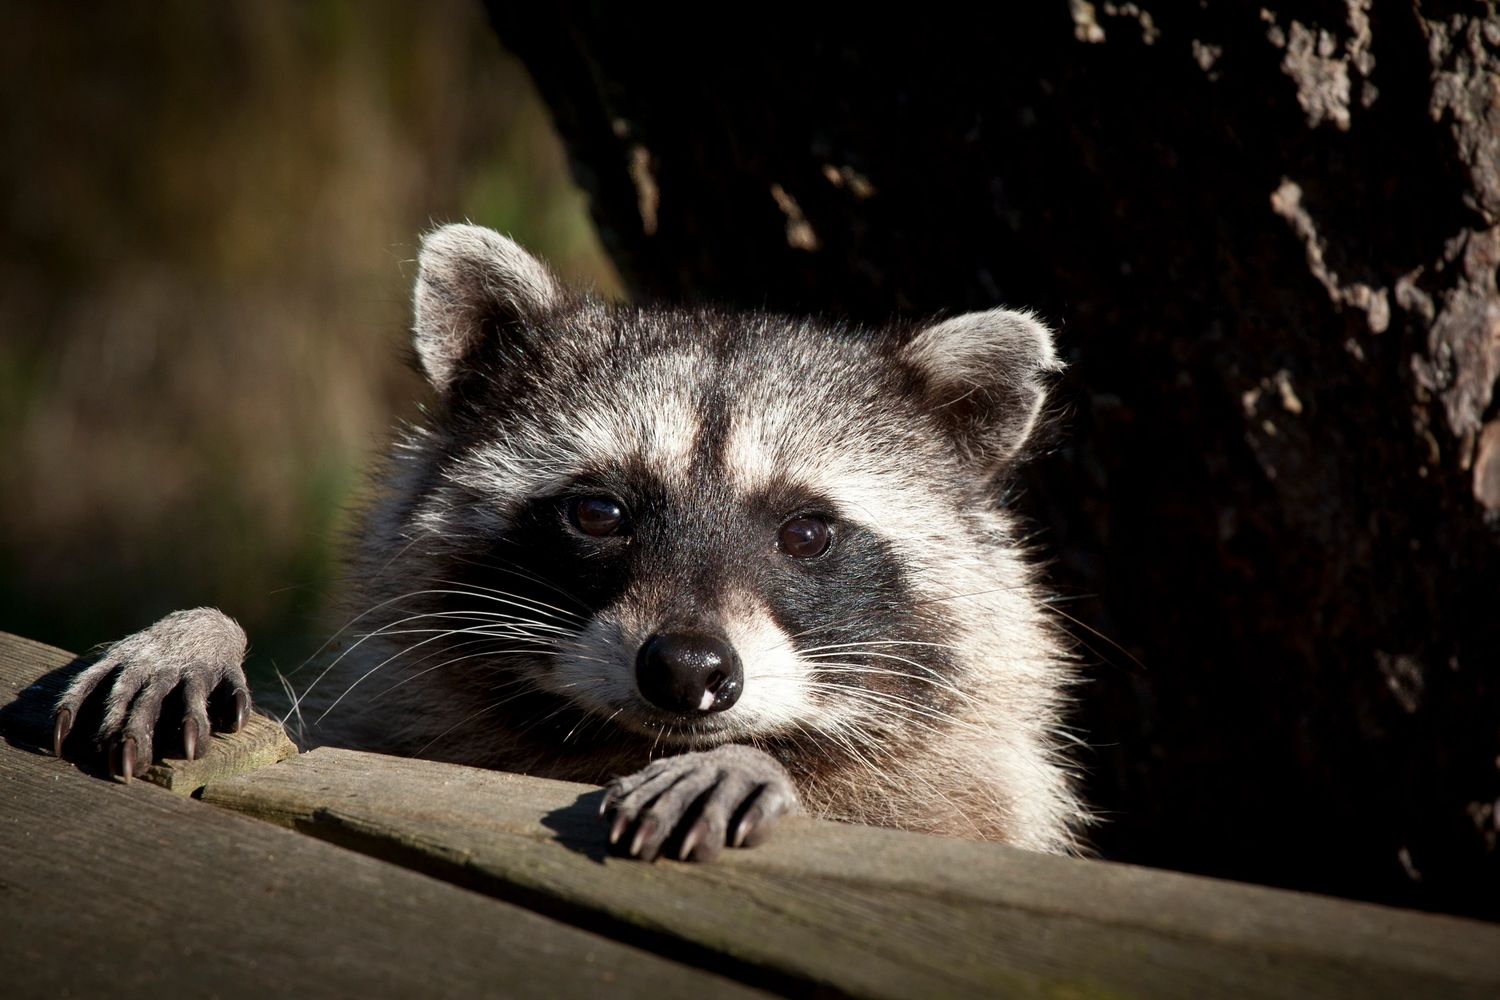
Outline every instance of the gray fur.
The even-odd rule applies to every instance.
[[[106,696],[104,717],[97,737],[102,744],[128,737],[134,741],[136,760],[129,778],[145,770],[153,759],[153,737],[164,700],[173,689],[182,686],[185,705],[184,723],[192,722],[205,744],[211,731],[209,715],[209,697],[222,685],[230,697],[241,692],[248,703],[249,689],[241,666],[247,649],[246,635],[238,623],[212,607],[173,612],[151,627],[112,644],[98,660],[73,680],[56,706],[76,720],[85,700],[110,675],[118,673]]]
[[[615,817],[611,840],[616,843],[624,833],[632,834],[625,851],[644,860],[654,860],[675,832],[678,836],[675,855],[681,860],[710,861],[726,846],[752,846],[767,838],[781,816],[801,811],[796,791],[785,768],[764,752],[752,747],[728,744],[709,751],[691,752],[660,759],[635,774],[616,778],[607,786],[603,812]],[[691,810],[700,797],[703,805],[695,814]]]
[[[607,803],[620,842],[640,857],[671,850],[702,861],[727,844],[754,843],[788,810],[1066,852],[1087,819],[1058,741],[1073,662],[1044,603],[997,486],[1024,451],[1045,404],[1045,377],[1060,368],[1048,331],[1030,314],[994,309],[916,328],[848,329],[771,315],[618,307],[562,290],[542,264],[499,235],[468,226],[442,228],[424,241],[413,340],[440,402],[427,426],[409,430],[384,471],[353,567],[347,649],[320,666],[296,705],[306,739],[610,785]],[[733,646],[744,669],[743,692],[730,709],[689,718],[666,715],[645,702],[633,679],[636,653],[655,632],[685,629],[716,635]],[[629,537],[589,540],[567,526],[568,496],[620,497],[632,514]],[[810,510],[830,523],[833,541],[825,558],[798,562],[776,548],[777,525]]]
[[[487,323],[500,327],[512,322],[536,322],[562,299],[562,290],[548,269],[514,243],[490,229],[469,225],[451,225],[433,232],[424,240],[419,259],[419,273],[414,294],[414,343],[425,373],[436,388],[445,390],[484,334]]]
[[[1047,396],[1043,378],[1064,368],[1055,352],[1050,331],[1030,312],[995,309],[966,314],[929,326],[904,347],[902,357],[925,374],[931,405],[941,410],[958,410],[961,445],[990,469],[1013,458],[1033,434]]]

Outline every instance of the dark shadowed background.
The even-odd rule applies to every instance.
[[[0,627],[76,649],[125,634],[178,607],[216,603],[249,627],[253,674],[296,665],[326,632],[319,605],[337,571],[336,542],[364,463],[422,391],[402,360],[417,236],[432,224],[466,218],[510,232],[574,280],[622,293],[880,318],[1004,304],[1035,307],[1058,326],[1070,369],[1058,384],[1062,444],[1027,472],[1021,498],[1090,668],[1080,699],[1088,796],[1111,818],[1096,836],[1106,857],[1483,916],[1500,917],[1500,191],[1500,14],[1492,4],[1443,0],[1340,0],[1252,4],[1042,2],[992,5],[946,21],[866,8],[855,18],[760,10],[729,30],[620,4],[423,3],[121,3],[89,9],[12,5],[0,36],[0,381]]]
[[[531,70],[566,141],[604,242],[632,292],[870,318],[1022,303],[1056,323],[1069,368],[1056,389],[1066,426],[1058,450],[1026,469],[1021,495],[1090,668],[1076,718],[1087,734],[1086,793],[1109,817],[1094,839],[1108,857],[1500,918],[1500,202],[1500,7],[1470,0],[1264,0],[1258,4],[1060,0],[925,10],[760,5],[728,26],[624,4],[526,5],[489,0],[500,34]]]

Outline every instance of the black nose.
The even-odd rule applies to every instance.
[[[697,634],[656,634],[643,645],[638,653],[636,670],[638,685],[643,696],[655,706],[675,713],[690,714],[724,711],[738,701],[743,685],[743,674],[739,660],[732,647],[721,639]]]

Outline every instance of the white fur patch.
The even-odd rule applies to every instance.
[[[913,461],[911,454],[893,455],[891,445],[837,433],[846,426],[767,409],[759,414],[742,411],[735,415],[728,440],[726,462],[736,490],[743,495],[762,488],[777,476],[832,498],[846,518],[877,534],[921,566],[935,542],[941,544],[941,525],[951,522],[953,513],[931,489],[928,476],[913,473],[941,460],[935,454],[926,461]]]
[[[700,415],[690,401],[682,393],[672,395],[663,395],[647,414],[644,427],[639,428],[644,444],[642,455],[650,468],[663,470],[668,477],[686,478],[690,471],[691,456],[701,428]]]
[[[617,617],[607,612],[602,612],[593,618],[583,632],[564,646],[562,655],[555,658],[553,668],[544,671],[538,682],[547,689],[598,715],[606,717],[638,697],[634,677],[634,661],[639,644],[627,636]]]
[[[739,656],[744,673],[741,697],[730,709],[704,717],[687,728],[715,734],[715,742],[788,730],[799,723],[816,725],[819,709],[808,696],[808,666],[798,658],[790,638],[776,625],[765,605],[754,598],[736,597],[726,611],[725,636]],[[638,690],[634,665],[640,647],[656,630],[655,615],[640,609],[615,607],[599,613],[565,651],[540,681],[546,688],[597,714],[630,726],[632,713],[649,707]]]
[[[584,473],[639,461],[668,483],[688,479],[694,446],[701,428],[699,417],[682,387],[670,387],[644,396],[650,405],[628,410],[613,400],[581,399],[564,412],[551,414],[548,423],[526,424],[497,443],[475,451],[451,476],[455,483],[494,499],[496,507],[512,509],[530,500],[556,494]],[[638,373],[650,379],[651,371]]]
[[[777,448],[767,433],[786,421],[776,420],[773,414],[766,414],[759,420],[740,410],[733,418],[725,447],[724,462],[738,492],[745,494],[761,489],[779,473],[786,471],[778,462]]]
[[[725,712],[726,721],[748,734],[776,732],[816,718],[817,707],[810,701],[808,686],[809,667],[797,654],[791,639],[775,622],[766,606],[753,598],[738,596],[730,599],[725,622],[726,636],[740,658],[744,675],[742,694],[734,706]]]

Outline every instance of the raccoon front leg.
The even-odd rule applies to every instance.
[[[57,703],[54,725],[54,752],[59,756],[84,703],[108,677],[115,677],[105,696],[105,715],[97,735],[100,746],[110,749],[110,770],[127,781],[146,772],[153,758],[153,739],[166,697],[180,687],[184,709],[180,732],[186,757],[194,760],[205,746],[212,731],[208,707],[214,702],[219,731],[236,732],[244,725],[250,706],[250,694],[242,666],[247,644],[245,634],[237,623],[214,608],[201,608],[173,613],[149,628],[113,644],[98,661],[76,677]]]
[[[674,836],[681,840],[676,852],[679,860],[712,861],[726,845],[752,847],[768,838],[781,816],[800,811],[797,793],[783,765],[761,750],[739,745],[727,745],[708,751],[688,753],[656,761],[634,775],[614,779],[608,786],[600,814],[613,813],[610,843],[619,843],[628,832],[627,853],[653,861]]]

